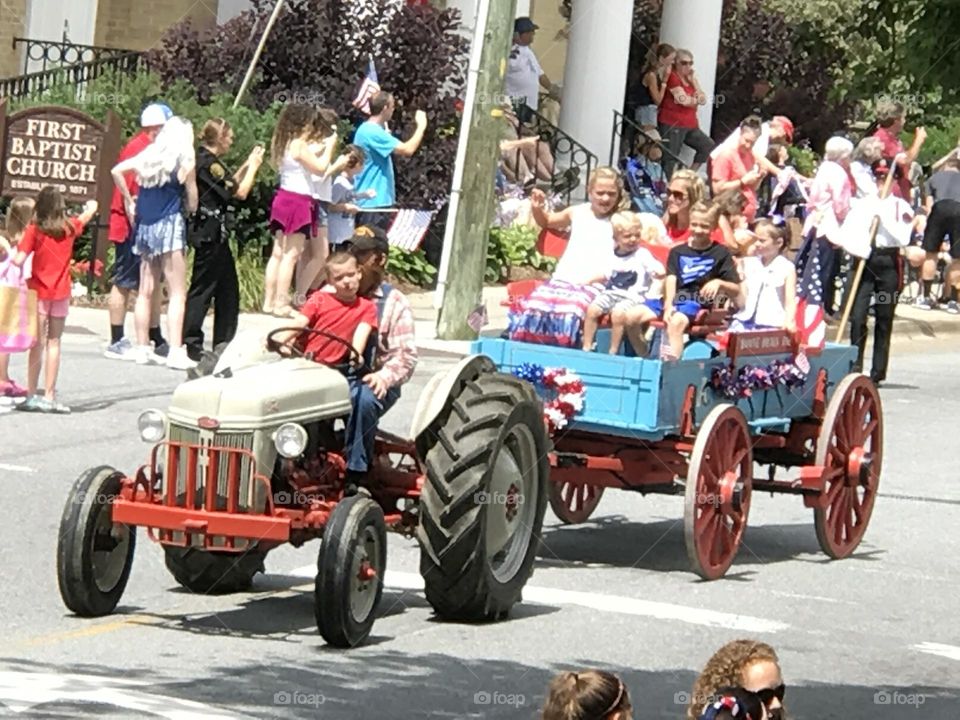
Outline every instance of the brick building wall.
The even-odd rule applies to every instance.
[[[19,51],[14,51],[12,45],[14,37],[23,37],[26,32],[26,0],[1,0],[0,5],[0,77],[8,77],[17,75],[22,72],[22,60]]]
[[[137,50],[147,50],[155,46],[169,27],[186,18],[190,18],[196,26],[201,27],[217,24],[218,0],[151,0],[147,2],[140,0],[99,0],[94,44],[99,46],[127,48]]]

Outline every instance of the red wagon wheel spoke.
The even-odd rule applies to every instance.
[[[604,487],[569,481],[560,483],[551,483],[548,499],[555,514],[561,521],[567,524],[574,524],[584,522],[588,519],[598,505],[603,493]]]
[[[883,424],[880,400],[873,383],[863,375],[850,375],[838,384],[824,418],[817,444],[815,464],[824,468],[825,485],[819,506],[813,510],[818,540],[824,552],[836,559],[850,555],[859,545],[871,517],[882,465],[882,442]]]
[[[697,432],[687,474],[685,513],[685,541],[692,569],[704,579],[717,579],[725,574],[737,553],[748,516],[752,483],[752,452],[747,424],[742,412],[732,405],[722,405],[713,409]]]

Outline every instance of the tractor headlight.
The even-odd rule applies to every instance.
[[[156,443],[161,441],[166,437],[167,423],[167,419],[164,413],[158,410],[152,409],[142,412],[138,418],[138,428],[141,440],[147,443]]]
[[[283,457],[289,459],[297,458],[303,453],[306,448],[308,440],[308,435],[306,429],[299,425],[294,423],[287,423],[280,426],[274,434],[274,442],[277,452]]]

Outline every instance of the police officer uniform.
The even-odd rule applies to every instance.
[[[212,300],[215,310],[213,341],[214,348],[233,339],[237,331],[239,315],[239,287],[235,261],[229,248],[226,224],[228,209],[235,192],[235,182],[217,156],[204,146],[197,151],[196,175],[199,199],[198,210],[190,223],[189,240],[195,251],[192,279],[187,296],[184,323],[184,340],[191,358],[198,360],[203,349],[204,334],[201,327]]]

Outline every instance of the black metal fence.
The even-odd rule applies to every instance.
[[[105,48],[62,42],[41,41],[16,38],[13,46],[25,45],[24,75],[0,80],[0,98],[19,99],[38,96],[51,89],[63,86],[73,86],[78,101],[84,97],[90,82],[108,73],[116,73],[120,75],[131,75],[147,68],[146,56],[143,52]],[[41,64],[41,69],[30,72],[26,71],[32,62]]]
[[[533,174],[535,186],[547,185],[549,190],[559,195],[566,205],[573,199],[587,199],[587,181],[591,172],[598,166],[598,158],[584,146],[540,114],[522,103],[515,105],[516,116],[521,119],[517,134],[518,139],[535,139],[527,152],[522,147],[516,150],[516,168],[526,165],[529,172]],[[523,182],[525,178],[518,178],[518,182]]]
[[[637,136],[649,140],[650,136],[641,126],[615,109],[612,129],[609,159],[610,166],[617,166],[620,159],[632,153]],[[671,152],[666,143],[660,141],[660,146],[664,155],[673,158],[676,168],[687,168],[688,166],[679,156]],[[620,158],[615,157],[618,138],[620,142]]]

